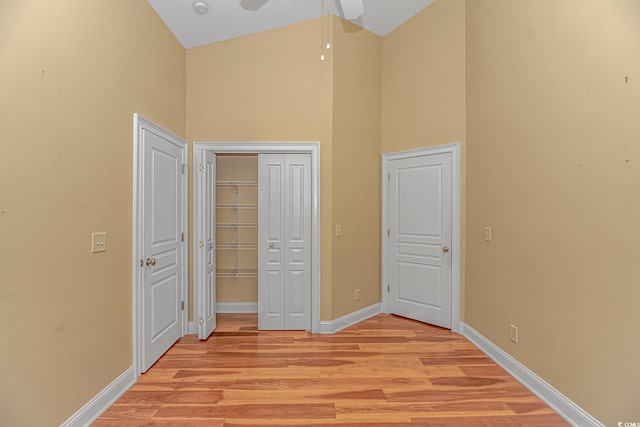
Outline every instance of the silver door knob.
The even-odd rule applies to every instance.
[[[269,243],[269,248],[274,248],[274,243]]]
[[[147,258],[146,263],[147,266],[154,266],[156,264],[156,260],[153,258]]]
[[[448,246],[444,246],[442,249],[442,250],[444,253],[448,253],[449,252],[449,248]]]

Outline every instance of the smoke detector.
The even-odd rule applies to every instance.
[[[205,15],[208,13],[209,7],[207,3],[203,1],[197,1],[193,3],[193,9],[196,14],[201,15]]]

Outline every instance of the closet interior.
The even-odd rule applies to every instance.
[[[258,161],[257,155],[228,154],[218,154],[216,161],[216,280],[217,284],[216,299],[218,304],[231,303],[257,303],[258,297]]]

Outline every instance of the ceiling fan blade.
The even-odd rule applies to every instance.
[[[345,19],[350,20],[354,20],[358,18],[364,14],[364,5],[362,0],[339,0],[344,14]]]
[[[259,9],[266,4],[269,0],[240,0],[240,4],[243,9],[251,11],[255,11]]]

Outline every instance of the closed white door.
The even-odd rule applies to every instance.
[[[451,247],[452,224],[452,153],[444,153],[389,161],[389,224],[390,255],[389,259],[388,312],[451,329],[451,295],[452,273]]]
[[[180,338],[182,333],[182,304],[183,300],[182,267],[183,260],[182,229],[183,220],[182,147],[144,128],[142,137],[144,170],[142,187],[143,195],[143,219],[142,223],[143,251],[145,259],[141,260],[144,268],[142,289],[143,329],[143,360],[142,373],[146,370]]]
[[[198,316],[199,321],[198,332],[199,339],[204,340],[208,338],[214,330],[216,326],[216,270],[215,263],[216,253],[215,249],[216,227],[216,155],[208,150],[205,155],[205,162],[201,177],[206,181],[199,187],[204,189],[204,223],[202,229],[205,234],[199,249],[203,252],[204,284],[204,289],[200,288],[202,292],[198,299],[200,305]]]
[[[258,266],[259,270],[258,291],[258,328],[265,330],[311,330],[311,185],[310,154],[259,154],[259,207]]]

